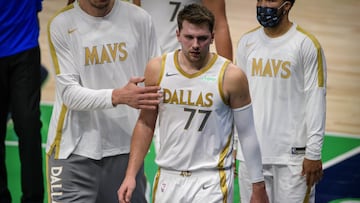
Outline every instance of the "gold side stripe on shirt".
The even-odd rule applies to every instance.
[[[228,137],[228,139],[226,145],[220,155],[218,167],[220,170],[219,170],[220,180],[220,184],[221,190],[224,196],[223,203],[225,203],[229,200],[227,200],[229,190],[228,192],[228,190],[226,182],[226,170],[221,170],[225,168],[224,164],[226,157],[229,153],[230,149],[230,145],[233,138],[233,129]]]
[[[167,54],[163,54],[165,55],[162,55],[161,65],[160,76],[158,80],[157,85],[160,85],[161,81],[162,80],[165,69],[165,65]]]
[[[321,46],[317,39],[316,40],[315,36],[306,31],[302,28],[299,26],[297,26],[297,30],[302,33],[304,34],[310,38],[314,44],[317,50],[317,57],[318,67],[317,71],[318,75],[318,86],[320,87],[324,87],[324,74],[323,59],[321,51]]]
[[[155,202],[156,196],[156,194],[158,186],[160,175],[160,168],[159,168],[156,174],[154,184],[152,199],[152,202]]]
[[[53,43],[51,39],[50,30],[50,26],[55,17],[62,13],[66,11],[74,8],[74,6],[75,5],[71,4],[62,9],[53,16],[49,21],[47,25],[47,33],[51,57],[52,57],[56,75],[60,73],[59,64],[55,49]]]
[[[60,150],[60,145],[62,134],[63,125],[64,125],[65,116],[67,112],[67,107],[64,105],[62,105],[62,106],[59,118],[57,125],[56,134],[54,141],[52,144],[48,153],[48,157],[52,153],[54,149],[56,150],[55,153],[54,158],[57,159],[58,159]]]

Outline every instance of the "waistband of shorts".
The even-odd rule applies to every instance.
[[[214,173],[218,173],[222,171],[230,171],[231,167],[227,168],[219,169],[202,169],[190,171],[185,171],[187,170],[182,171],[169,169],[164,168],[160,168],[160,173],[164,173],[167,174],[180,176],[184,177],[197,176],[201,176],[214,175]]]

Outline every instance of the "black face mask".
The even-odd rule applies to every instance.
[[[265,7],[257,6],[257,19],[260,24],[265,27],[275,27],[279,23],[281,16],[282,15],[278,15],[278,11],[288,2],[286,0],[282,5],[277,8]]]

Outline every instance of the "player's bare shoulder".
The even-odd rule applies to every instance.
[[[224,86],[228,86],[228,88],[236,88],[240,86],[246,86],[245,88],[249,87],[248,86],[248,83],[246,75],[243,70],[239,67],[232,63],[231,62],[228,66],[224,76]],[[229,89],[228,91],[230,91]]]
[[[234,108],[236,108],[243,105],[248,103],[251,101],[250,96],[248,82],[246,75],[243,71],[242,69],[231,63],[228,66],[224,76],[223,84],[224,92],[228,99],[229,97],[230,105]]]
[[[145,75],[145,83],[147,86],[152,85],[158,85],[161,75],[162,71],[162,57],[160,56],[158,57],[152,58],[152,59],[148,61],[145,72],[144,77]]]

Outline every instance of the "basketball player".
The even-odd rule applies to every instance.
[[[144,77],[134,77],[142,75],[149,59],[159,54],[155,32],[150,16],[142,9],[132,4],[118,0],[78,0],[61,10],[49,23],[49,43],[56,76],[56,97],[49,128],[46,151],[48,165],[47,170],[49,198],[48,202],[76,202],[109,203],[118,202],[117,191],[124,177],[129,157],[131,135],[138,116],[138,109],[156,109],[162,94],[157,93],[160,87],[142,87],[136,85],[144,81]],[[142,167],[137,177],[138,184],[132,202],[142,203],[147,201],[145,195],[146,181]]]
[[[326,65],[323,51],[317,39],[298,25],[290,21],[288,17],[295,0],[257,0],[257,19],[262,26],[255,29],[246,34],[240,39],[237,51],[236,60],[239,66],[244,70],[249,80],[250,93],[253,100],[255,125],[261,148],[266,186],[270,202],[286,203],[291,202],[314,202],[314,186],[322,177],[322,171],[321,152],[325,128],[326,94]],[[239,175],[241,202],[248,202],[251,194],[251,185],[247,171],[251,171],[246,162],[240,162]],[[240,153],[237,158],[243,161]]]
[[[176,50],[180,48],[180,45],[176,38],[176,32],[177,26],[176,17],[181,8],[186,5],[193,3],[201,4],[207,7],[215,16],[215,33],[216,31],[215,40],[215,47],[218,54],[227,58],[232,61],[233,57],[233,51],[231,38],[226,15],[226,11],[225,0],[180,0],[176,1],[166,0],[133,0],[133,3],[137,4],[143,8],[152,16],[157,34],[159,44],[161,48],[161,53],[168,53]],[[159,133],[158,127],[156,127],[155,131],[154,142],[156,151],[157,153],[160,147],[158,135]]]
[[[161,85],[163,94],[163,101],[156,110],[142,110],[133,133],[129,163],[125,179],[118,191],[119,202],[129,202],[137,182],[135,177],[149,148],[152,139],[156,121],[158,116],[160,125],[160,149],[156,157],[156,162],[159,167],[153,186],[153,202],[160,203],[170,202],[174,203],[187,202],[197,203],[210,202],[233,202],[233,180],[234,174],[232,165],[233,157],[232,153],[233,145],[233,124],[237,127],[248,165],[251,170],[251,179],[253,190],[252,202],[267,202],[261,164],[261,155],[256,137],[252,115],[252,106],[245,74],[228,60],[214,53],[209,52],[209,48],[214,38],[214,15],[205,7],[198,4],[191,4],[184,7],[178,14],[178,25],[177,38],[181,45],[181,50],[177,50],[151,60],[148,64],[145,73],[146,85]]]

